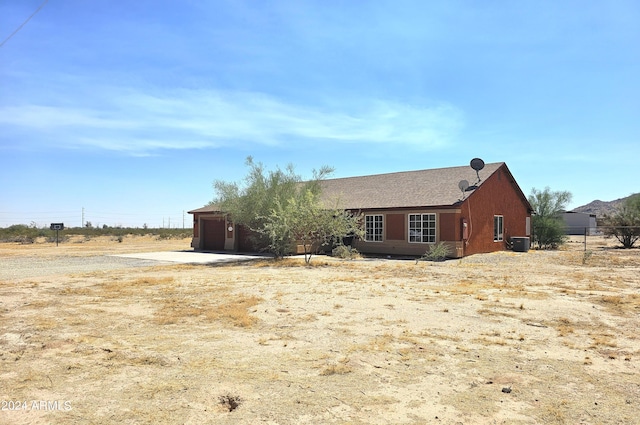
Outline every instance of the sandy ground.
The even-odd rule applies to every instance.
[[[0,264],[33,264],[33,270],[44,260],[77,262],[77,269],[47,269],[0,281],[0,423],[41,424],[144,424],[148,423],[231,424],[640,424],[640,339],[640,250],[611,249],[612,241],[590,238],[586,253],[579,237],[563,251],[487,254],[438,263],[377,259],[345,261],[315,256],[309,268],[298,259],[212,266],[156,264],[84,272],[81,266],[107,254],[189,249],[189,240],[159,240],[138,237],[118,242],[109,238],[60,244],[0,244]]]

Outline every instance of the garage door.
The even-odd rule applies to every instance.
[[[225,238],[225,222],[223,218],[218,220],[202,220],[201,224],[203,227],[201,236],[203,239],[202,248],[206,250],[219,251],[224,250]]]

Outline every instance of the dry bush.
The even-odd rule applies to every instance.
[[[218,402],[222,409],[229,412],[233,412],[235,410],[240,406],[243,401],[240,396],[236,396],[229,394],[225,394],[218,397]]]

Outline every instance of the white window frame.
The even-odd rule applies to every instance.
[[[502,242],[504,239],[504,217],[501,215],[494,215],[494,242]]]
[[[427,243],[431,244],[436,243],[437,231],[437,218],[435,213],[416,213],[412,214],[408,214],[408,243]]]
[[[368,215],[365,215],[365,238],[364,238],[366,242],[383,242],[384,218],[382,214],[372,214]]]

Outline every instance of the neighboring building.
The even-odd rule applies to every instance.
[[[421,256],[435,243],[444,242],[451,248],[451,256],[458,258],[469,255],[508,249],[511,237],[529,236],[532,208],[504,162],[484,165],[478,172],[468,166],[424,170],[324,180],[322,184],[322,198],[329,205],[364,214],[366,234],[363,239],[354,241],[353,245],[362,253]],[[191,247],[204,250],[254,251],[246,230],[231,223],[222,211],[213,205],[188,212],[194,216],[194,236]]]
[[[569,235],[595,235],[597,232],[596,214],[583,213],[570,211],[562,213],[566,231],[564,232]]]

